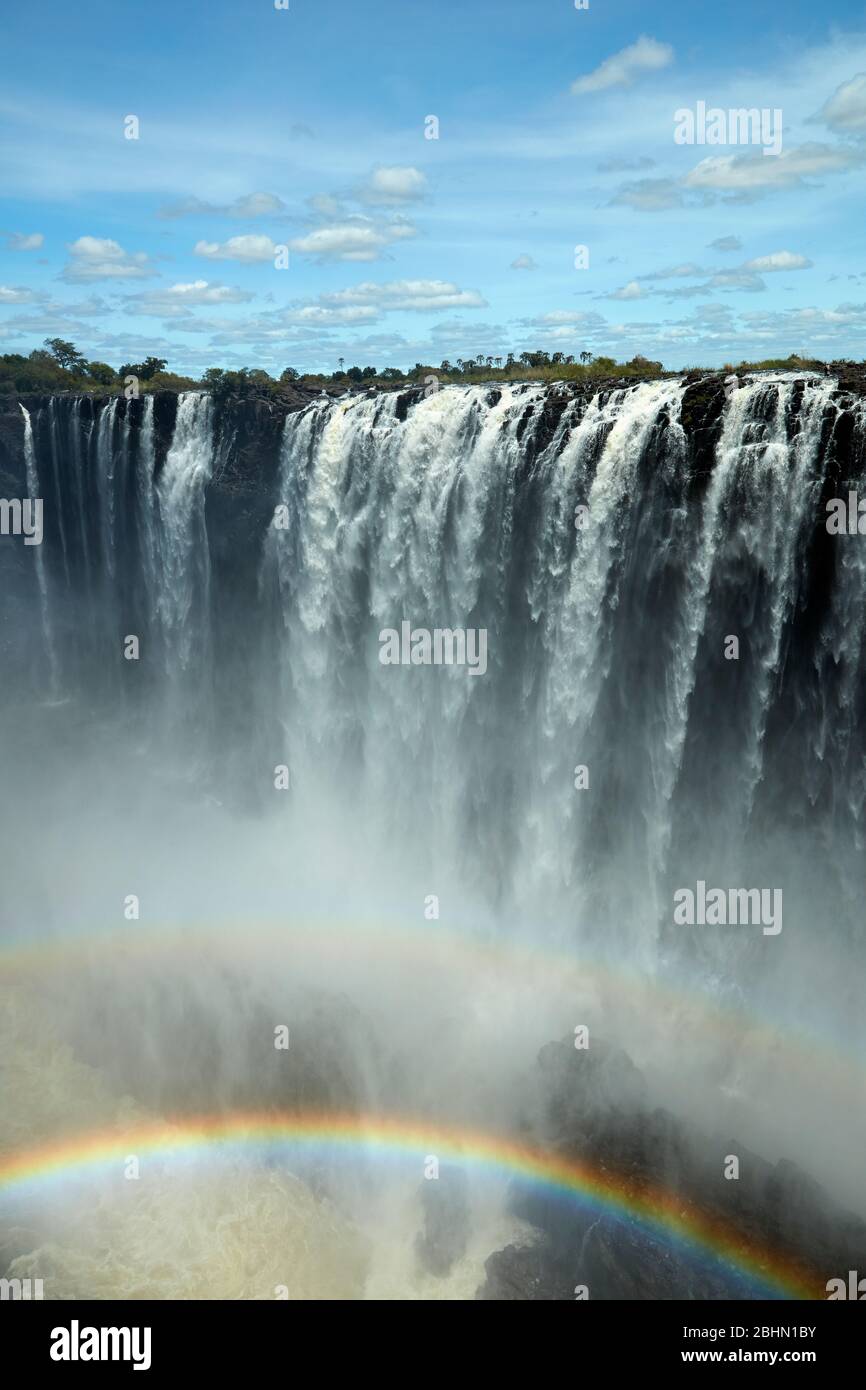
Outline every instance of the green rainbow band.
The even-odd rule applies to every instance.
[[[582,1200],[618,1218],[635,1220],[650,1232],[731,1267],[732,1271],[786,1298],[815,1299],[826,1297],[824,1283],[801,1260],[769,1251],[741,1232],[711,1216],[679,1194],[604,1171],[601,1167],[566,1158],[492,1134],[426,1124],[401,1117],[320,1113],[242,1112],[211,1116],[185,1116],[166,1122],[139,1124],[128,1130],[89,1132],[36,1148],[13,1152],[0,1159],[0,1195],[14,1195],[31,1183],[72,1178],[111,1164],[121,1167],[130,1152],[166,1160],[185,1155],[217,1155],[220,1149],[286,1146],[302,1151],[306,1148],[365,1149],[385,1156],[412,1155],[422,1163],[426,1155],[499,1170],[506,1176]]]
[[[425,932],[417,927],[397,927],[361,920],[346,923],[327,918],[307,923],[227,919],[203,929],[192,923],[177,925],[138,923],[34,941],[23,934],[6,936],[0,946],[0,983],[56,969],[64,971],[100,967],[103,952],[112,952],[112,963],[152,961],[163,951],[174,959],[185,954],[194,960],[215,944],[246,962],[268,950],[287,957],[298,948],[325,956],[330,952],[342,958],[353,952],[366,961],[377,947],[390,961],[419,958],[424,967],[452,968],[455,957],[487,970],[502,969],[523,977],[527,971],[548,966],[583,983],[606,985],[630,992],[637,1001],[655,1000],[661,1009],[681,1008],[701,1010],[697,1026],[707,1034],[742,1037],[744,1031],[761,1048],[783,1048],[797,1067],[816,1075],[822,1086],[851,1093],[852,1103],[862,1105],[866,1075],[861,1052],[846,1053],[840,1040],[793,1031],[788,1023],[765,1019],[701,993],[687,982],[672,983],[634,972],[614,962],[574,955],[552,945],[508,936],[496,940],[461,932],[436,921]]]

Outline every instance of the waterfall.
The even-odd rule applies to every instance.
[[[103,581],[113,581],[116,567],[115,544],[115,478],[117,459],[115,444],[115,430],[119,400],[115,396],[101,411],[97,428],[96,447],[97,497],[100,515],[100,535],[102,551]]]
[[[0,1019],[18,1055],[12,1128],[32,1147],[80,1122],[118,1136],[181,1116],[340,1112],[361,1126],[352,1163],[317,1149],[235,1155],[214,1181],[212,1205],[240,1235],[252,1229],[282,1279],[287,1249],[355,1251],[351,1290],[476,1288],[495,1272],[494,1251],[532,1282],[555,1246],[570,1294],[576,1278],[622,1280],[637,1259],[650,1289],[718,1292],[633,1240],[631,1224],[584,1211],[563,1223],[542,1191],[513,1204],[513,1184],[485,1164],[477,1184],[457,1151],[450,1198],[429,1202],[414,1154],[437,1155],[436,1134],[467,1127],[499,1144],[535,1139],[668,1190],[711,1221],[778,1234],[789,1206],[792,1249],[823,1228],[799,1164],[846,1201],[861,1202],[866,862],[866,537],[829,528],[827,507],[866,490],[866,404],[833,377],[757,372],[726,398],[721,379],[699,375],[630,384],[516,383],[315,397],[305,391],[29,398],[0,433],[1,463],[32,496],[45,496],[45,546],[3,550],[3,607],[26,633],[0,712],[12,731],[0,852],[25,950]],[[36,1237],[16,1211],[0,1232],[18,1259],[58,1252],[51,1276],[71,1298],[100,1287],[108,1248],[140,1293],[137,1249],[160,1271],[169,1253],[183,1270],[204,1158],[190,1152],[189,1189],[177,1184],[170,1152],[149,1177],[146,1211],[106,1188],[98,1240],[89,1236],[93,1205],[62,1199],[74,1222]],[[412,1116],[401,1169],[388,1167],[368,1117]],[[709,920],[706,891],[773,905],[774,920]],[[211,1289],[249,1290],[228,1276],[247,1256],[216,1257],[204,1225]],[[743,1185],[717,1181],[727,1149],[745,1154]],[[419,1253],[436,1262],[446,1247],[455,1257],[451,1275],[419,1274]],[[342,1254],[311,1287],[341,1288]],[[691,920],[675,916],[683,892],[704,904]],[[552,1247],[534,1237],[555,1222]]]
[[[46,567],[42,544],[33,547],[35,565],[40,604],[41,623],[48,669],[48,689],[51,697],[56,697],[59,686],[59,669],[51,616]],[[40,486],[35,454],[31,417],[29,411],[21,404],[21,409],[24,419],[24,453],[26,473],[27,492],[30,499],[34,500],[41,497]]]
[[[270,509],[246,503],[265,483],[238,487],[238,425],[201,392],[180,394],[170,437],[159,452],[154,397],[137,409],[115,398],[84,414],[81,401],[50,403],[44,439],[27,428],[28,469],[42,438],[58,504],[68,514],[38,562],[44,631],[56,632],[57,595],[66,588],[97,605],[92,629],[108,654],[128,631],[142,630],[153,693],[174,691],[171,718],[222,728],[257,757],[289,765],[293,808],[353,804],[365,833],[402,846],[433,878],[457,872],[527,919],[545,918],[603,942],[614,929],[646,965],[655,959],[669,923],[672,885],[707,864],[737,882],[746,874],[757,831],[783,816],[812,826],[828,845],[840,834],[859,845],[866,788],[856,708],[866,655],[866,567],[855,539],[825,537],[822,509],[843,412],[835,380],[782,374],[748,380],[723,405],[710,467],[692,473],[692,436],[681,418],[688,386],[675,379],[567,396],[542,385],[449,387],[408,400],[399,393],[317,400],[285,416]],[[485,634],[487,674],[381,663],[382,632],[412,630]],[[857,405],[847,414],[852,488],[866,471],[864,413]],[[51,649],[63,680],[71,681],[71,636]],[[225,603],[240,586],[248,595],[238,616]],[[707,784],[712,784],[713,833],[705,813]],[[241,621],[246,655],[232,662]],[[256,708],[255,740],[241,715]],[[724,651],[731,636],[741,644],[735,661]],[[99,684],[102,660],[81,679]]]
[[[141,576],[148,606],[152,612],[157,599],[159,582],[159,567],[158,530],[159,519],[155,486],[156,456],[154,421],[154,401],[152,395],[144,399],[139,447],[135,494],[135,502],[139,537],[142,572]]]
[[[209,595],[210,567],[205,515],[205,489],[211,473],[213,458],[212,401],[204,394],[189,392],[179,396],[174,436],[156,486],[160,521],[155,611],[161,628],[169,677],[177,677],[196,664],[201,678],[209,641]]]

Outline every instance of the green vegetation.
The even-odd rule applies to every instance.
[[[625,363],[584,351],[577,357],[538,350],[496,357],[481,355],[467,359],[443,360],[439,365],[418,363],[407,373],[393,366],[380,370],[370,366],[344,368],[342,358],[338,370],[329,374],[303,373],[288,366],[277,379],[262,369],[248,368],[233,370],[211,367],[198,379],[170,372],[165,360],[149,355],[141,364],[124,363],[116,370],[107,363],[87,360],[72,343],[53,337],[28,355],[12,354],[0,355],[0,392],[101,394],[122,392],[130,376],[136,377],[140,391],[207,389],[218,401],[233,397],[276,397],[296,384],[311,390],[369,387],[426,386],[434,377],[438,385],[491,383],[529,380],[587,382],[607,378],[651,379],[706,369],[683,367],[679,373],[665,372],[662,364],[639,355]],[[721,372],[742,374],[764,370],[823,370],[825,364],[799,353],[786,358],[724,365]]]

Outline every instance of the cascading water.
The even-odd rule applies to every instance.
[[[865,485],[866,412],[828,377],[751,379],[696,427],[692,383],[675,380],[611,387],[589,397],[535,384],[320,399],[286,413],[277,444],[270,406],[254,417],[204,394],[22,404],[27,492],[46,498],[46,541],[34,556],[34,623],[68,712],[32,736],[56,771],[41,851],[67,893],[19,891],[18,915],[27,941],[78,942],[103,923],[111,946],[92,948],[78,993],[58,994],[46,981],[21,1007],[48,1008],[57,1035],[93,1073],[69,1075],[69,1093],[92,1095],[102,1121],[127,1093],[146,1115],[202,1106],[328,1102],[366,1113],[394,1108],[507,1133],[537,1047],[582,1025],[628,1049],[665,1103],[742,1133],[771,1158],[795,1155],[851,1197],[849,1151],[862,1139],[850,1088],[827,1087],[821,1049],[861,1057],[866,1035],[851,980],[862,964],[864,738],[859,718],[866,664],[866,567],[860,538],[827,533],[825,501]],[[283,1194],[305,1249],[318,1219],[352,1254],[346,1297],[412,1283],[412,1241],[403,1227],[420,1221],[414,1179],[387,1198],[370,1186],[374,1158],[362,1153],[356,1171],[326,1174],[338,1207],[319,1214],[306,1186]],[[676,925],[673,895],[702,881],[719,888],[780,890],[785,927]],[[471,1296],[490,1250],[521,1235],[522,1223],[473,1192],[473,1228],[450,1285],[423,1280],[414,1296]],[[484,665],[431,663],[422,634],[484,634]],[[3,853],[24,856],[42,812],[22,753],[20,811]],[[170,930],[177,970],[126,953]],[[292,1022],[293,1039],[288,1082],[274,1072],[273,1028]],[[37,1124],[20,1089],[20,1131],[68,1125],[60,1102]],[[273,1192],[243,1189],[253,1209],[268,1211]],[[390,634],[404,642],[396,665],[382,659]],[[800,1110],[807,1090],[817,1123],[806,1132]],[[114,1046],[104,1059],[94,1039],[108,1031]],[[118,1259],[135,1238],[116,1228]],[[124,654],[130,633],[141,640],[137,659]],[[70,833],[83,797],[89,816]],[[67,1264],[54,1274],[75,1292]],[[831,1137],[845,1116],[846,1145]]]
[[[164,640],[169,672],[176,668],[182,673],[195,660],[201,663],[207,660],[209,561],[204,508],[205,489],[212,465],[213,445],[210,397],[196,393],[185,393],[179,397],[174,437],[156,486],[161,524],[156,609]]]
[[[48,667],[49,690],[53,694],[57,692],[58,678],[58,665],[50,614],[50,605],[45,564],[40,545],[35,550],[35,563],[41,615],[41,624]],[[36,465],[31,417],[25,406],[20,406],[24,419],[24,450],[27,490],[30,499],[37,499],[41,496]]]

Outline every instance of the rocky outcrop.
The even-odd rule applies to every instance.
[[[446,1277],[455,1262],[466,1252],[469,1230],[469,1206],[466,1177],[462,1170],[451,1165],[443,1165],[435,1178],[423,1181],[420,1194],[424,1225],[416,1240],[415,1249],[418,1260],[423,1269],[437,1277]]]
[[[594,1040],[588,1050],[577,1050],[571,1038],[542,1048],[535,1070],[537,1105],[525,1121],[533,1143],[623,1181],[632,1192],[662,1188],[727,1232],[739,1233],[753,1245],[814,1271],[816,1288],[852,1268],[866,1269],[866,1224],[839,1207],[810,1176],[785,1159],[773,1165],[730,1137],[704,1134],[691,1124],[651,1105],[642,1076],[624,1052]],[[713,1260],[704,1261],[652,1235],[636,1221],[560,1197],[546,1189],[513,1188],[511,1210],[537,1229],[534,1244],[508,1247],[490,1256],[478,1299],[574,1299],[576,1286],[587,1285],[591,1299],[706,1299],[756,1297],[753,1285],[743,1276]],[[741,1171],[736,1181],[723,1176],[727,1155],[738,1155]]]

